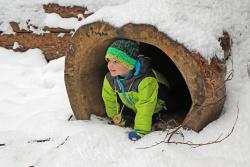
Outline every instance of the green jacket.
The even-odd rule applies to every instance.
[[[117,94],[125,106],[133,110],[136,114],[134,122],[134,129],[142,133],[146,134],[151,131],[152,117],[153,114],[161,110],[166,103],[158,98],[158,90],[159,86],[158,82],[162,82],[164,84],[168,86],[166,79],[160,74],[152,70],[148,64],[149,62],[145,61],[144,57],[141,61],[141,67],[139,75],[133,76],[129,78],[121,80],[120,81],[124,87],[124,93],[123,93],[120,85],[118,80],[117,82],[117,77],[112,77],[109,72],[105,77],[103,85],[102,94],[102,98],[103,98],[106,111],[108,117],[112,118],[120,112],[121,107],[118,103],[115,91],[116,89]]]

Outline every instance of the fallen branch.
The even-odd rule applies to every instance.
[[[73,115],[70,115],[68,119],[66,120],[70,121],[73,117]]]
[[[6,146],[6,144],[0,144],[0,146]]]
[[[65,140],[55,148],[59,148],[60,146],[64,145],[67,140],[68,140],[69,136],[67,136]]]
[[[34,143],[35,142],[39,143],[46,142],[51,140],[51,138],[47,138],[45,139],[41,139],[28,141],[28,143]]]
[[[180,133],[179,131],[182,126],[181,125],[173,129],[173,131],[169,132],[167,132],[165,139],[152,145],[147,147],[137,148],[138,149],[146,149],[151,148],[158,145],[163,143],[174,144],[178,144],[191,146],[192,148],[196,148],[202,146],[213,144],[219,143],[223,141],[229,137],[233,132],[235,128],[238,119],[239,111],[239,101],[237,104],[237,113],[235,121],[232,128],[231,129],[227,135],[222,138],[222,134],[218,136],[215,140],[206,142],[207,143],[194,143],[190,141],[170,141],[170,140],[174,134],[178,134]]]
[[[45,159],[45,157],[46,155],[54,150],[55,150],[55,149],[60,147],[61,146],[68,140],[69,136],[67,136],[67,137],[62,143],[57,146],[56,147],[56,148],[54,147],[53,147],[45,152],[45,153],[36,160],[34,164],[33,162],[33,165],[29,166],[30,167],[40,166],[40,164],[43,159]]]
[[[230,57],[230,62],[231,60],[232,69],[228,72],[227,76],[228,75],[225,80],[225,82],[232,80],[234,76],[234,67],[233,58]]]
[[[181,127],[182,129],[182,125],[180,125],[174,129],[171,133],[168,134],[170,134],[167,140],[167,142],[170,142],[170,140],[174,134],[178,134],[176,133],[178,132]],[[165,139],[166,139],[166,138],[165,137]]]

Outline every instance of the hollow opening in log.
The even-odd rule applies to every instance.
[[[164,112],[163,118],[165,122],[167,122],[172,119],[173,119],[177,122],[175,123],[181,124],[185,118],[190,109],[192,102],[191,96],[186,83],[182,75],[174,63],[162,50],[155,46],[142,42],[138,41],[136,42],[140,42],[140,54],[146,56],[146,57],[150,57],[152,65],[152,68],[158,71],[166,77],[166,78],[169,82],[171,89],[169,103],[168,101],[169,106],[167,106],[167,112]],[[106,66],[105,70],[102,70],[103,75],[104,76],[100,78],[103,79],[108,70]],[[118,39],[114,39],[108,42],[111,44],[114,40]],[[108,48],[105,48],[105,49],[101,49],[102,51],[106,49]],[[84,86],[84,83],[80,84]],[[103,54],[105,57],[105,52]]]
[[[192,101],[191,96],[186,83],[182,75],[174,63],[162,50],[155,46],[146,43],[140,42],[140,54],[151,58],[152,65],[153,69],[157,70],[158,71],[166,77],[169,82],[171,88],[169,103],[168,101],[169,106],[167,106],[168,109],[166,113],[165,121],[167,121],[171,119],[175,119],[177,122],[181,124],[185,118],[185,117],[189,111],[192,104]]]
[[[156,46],[142,42],[138,41],[136,42],[140,42],[140,54],[151,58],[152,68],[158,71],[166,77],[171,87],[171,94],[167,108],[167,112],[165,112],[162,118],[167,122],[173,118],[177,123],[181,124],[185,118],[190,109],[192,105],[192,101],[191,96],[186,83],[182,75],[179,70],[176,66],[174,62],[169,58],[169,56]],[[102,81],[108,71],[107,64],[105,61],[101,61],[106,63],[102,64],[104,65],[99,64],[100,68],[93,68],[91,74],[98,73],[94,79],[101,81],[96,83],[102,83]],[[91,50],[95,53],[90,53],[90,55],[103,55],[103,60],[108,47],[111,43],[118,39],[123,39],[121,38],[116,38],[107,41],[106,40],[107,44],[101,46],[95,45],[95,49]],[[84,79],[80,80],[81,84],[80,83],[81,88],[79,89],[84,89],[87,81],[91,78],[85,73],[80,76],[84,76],[88,79]],[[94,88],[97,92],[101,92],[101,88],[100,84],[96,85],[93,81],[91,85],[87,87],[96,87]],[[96,63],[97,59],[92,59],[95,61],[92,63]],[[82,68],[86,68],[84,65]],[[80,71],[86,71],[85,69]],[[94,65],[90,67],[95,67]]]

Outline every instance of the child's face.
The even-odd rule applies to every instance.
[[[116,76],[125,74],[129,72],[130,70],[126,67],[123,65],[118,61],[114,59],[109,59],[108,61],[108,65],[107,65],[109,70],[111,74],[111,76],[115,77]]]

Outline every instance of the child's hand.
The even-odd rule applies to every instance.
[[[133,141],[134,141],[138,140],[144,136],[144,134],[140,134],[140,133],[133,130],[134,131],[129,132],[128,134],[128,138]]]

